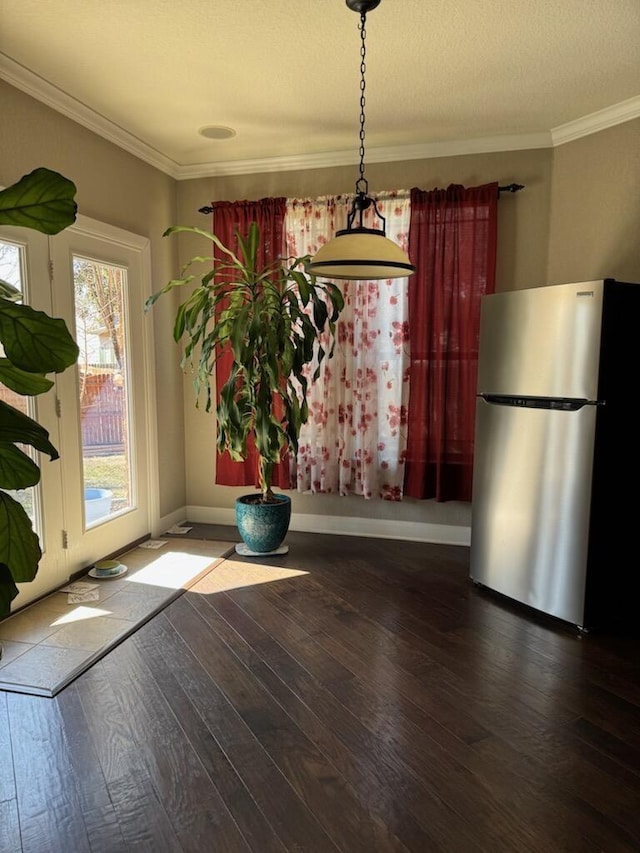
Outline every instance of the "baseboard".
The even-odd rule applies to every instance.
[[[302,513],[292,513],[290,529],[294,531],[343,535],[363,536],[373,538],[395,539],[440,544],[470,546],[470,527],[383,519],[340,516],[317,515]],[[187,506],[180,519],[195,522],[235,526],[235,510],[231,508],[222,508],[195,506]]]
[[[152,533],[152,537],[158,537],[175,525],[178,525],[187,520],[187,507],[182,507],[167,515],[160,518]]]

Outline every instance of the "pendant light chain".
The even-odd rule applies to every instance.
[[[366,84],[365,74],[366,68],[366,14],[363,10],[360,19],[361,48],[360,51],[361,58],[360,69],[361,76],[360,85],[360,129],[359,134],[360,144],[359,153],[360,157],[359,170],[359,178],[356,184],[356,188],[357,192],[368,194],[368,183],[364,176],[365,140],[365,106],[366,100],[365,96]]]
[[[360,85],[359,174],[355,187],[356,191],[347,218],[346,227],[337,231],[334,239],[324,243],[305,265],[305,271],[313,275],[324,275],[332,279],[365,281],[406,277],[416,271],[405,251],[393,241],[386,237],[386,219],[377,206],[375,199],[368,195],[368,183],[364,176],[365,145],[366,63],[366,13],[378,6],[381,0],[345,0],[348,8],[359,13],[360,17],[359,29],[361,38]],[[364,212],[371,209],[377,218],[379,227],[367,227],[364,222]]]

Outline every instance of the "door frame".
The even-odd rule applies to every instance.
[[[144,316],[144,303],[151,294],[151,242],[148,238],[79,214],[75,223],[51,239],[50,257],[54,256],[53,246],[65,240],[73,244],[73,238],[98,240],[113,247],[136,253],[140,266],[140,288],[130,306],[130,312],[140,312],[142,339],[140,348],[143,360],[144,393],[140,395],[139,405],[143,406],[147,431],[142,442],[138,436],[136,453],[145,455],[146,482],[142,484],[147,490],[147,532],[152,532],[159,523],[159,467],[158,452],[154,338],[153,323]],[[73,273],[70,269],[62,273],[54,267],[53,307],[54,313],[66,316],[59,302],[69,302],[60,289],[67,275],[73,283]],[[72,559],[73,543],[70,543],[68,570],[69,576],[83,569],[86,565],[76,565],[77,559]],[[132,543],[115,541],[113,551],[117,551]],[[70,379],[63,375],[62,380],[69,383]],[[69,317],[69,321],[73,323],[75,318]]]

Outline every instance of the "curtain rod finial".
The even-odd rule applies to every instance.
[[[499,186],[498,190],[498,194],[505,192],[514,193],[524,189],[524,185],[521,185],[516,183],[512,183],[504,186]]]

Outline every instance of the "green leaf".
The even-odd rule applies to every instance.
[[[254,263],[256,258],[260,240],[260,234],[258,225],[254,220],[250,224],[248,241],[249,257]]]
[[[296,394],[294,393],[289,396],[289,410],[287,415],[289,437],[296,443],[301,424],[301,413],[299,401]]]
[[[261,456],[268,458],[270,454],[269,427],[270,421],[267,412],[259,408],[256,416],[255,429],[255,440],[256,446]]]
[[[4,618],[10,614],[11,601],[18,595],[18,589],[7,566],[0,563],[0,619]]]
[[[36,485],[40,480],[40,470],[37,464],[26,454],[13,444],[0,444],[0,488],[12,490],[17,489],[24,489]]]
[[[145,313],[149,311],[156,301],[163,295],[178,287],[184,286],[192,282],[196,276],[191,275],[186,277],[178,279],[174,279],[169,282],[162,288],[158,291],[154,293],[145,300],[144,307]]]
[[[323,329],[327,319],[327,307],[325,302],[317,297],[317,296],[314,292],[313,299],[313,312],[314,322],[316,329],[321,330]]]
[[[245,363],[244,353],[246,344],[252,344],[252,340],[247,340],[247,330],[251,305],[247,304],[240,309],[235,316],[233,324],[230,329],[230,339],[235,361],[241,364]]]
[[[256,222],[251,222],[247,239],[245,240],[240,232],[236,231],[236,238],[244,263],[243,265],[246,270],[247,276],[251,281],[256,275],[256,265],[257,251],[259,240],[259,230]]]
[[[205,237],[212,242],[224,253],[231,258],[235,266],[242,267],[241,263],[232,250],[225,246],[216,235],[203,229],[192,226],[172,226],[163,233],[163,236],[168,236],[175,233],[189,233]]]
[[[0,224],[27,227],[51,235],[56,234],[72,224],[76,220],[77,206],[75,200],[76,187],[71,181],[57,173],[45,168],[39,168],[22,177],[17,183],[0,192]]]
[[[30,519],[22,506],[9,495],[0,490],[0,564],[7,566],[15,582],[20,583],[32,581],[37,572],[39,561],[42,555],[37,534],[33,531]]]
[[[344,297],[340,289],[334,284],[330,282],[326,282],[324,287],[331,302],[333,307],[333,310],[331,318],[332,322],[338,319],[339,315],[344,307]]]
[[[40,451],[48,454],[52,460],[59,458],[58,452],[49,440],[49,432],[35,421],[4,402],[0,400],[0,444],[19,443],[28,444]]]
[[[302,303],[305,307],[308,303],[310,298],[311,288],[309,280],[305,274],[299,271],[292,270],[290,274],[296,283],[299,291]]]
[[[175,319],[173,336],[175,341],[179,342],[185,332],[186,314],[186,304],[182,303],[177,310]]]
[[[0,382],[15,392],[24,396],[35,396],[47,392],[54,385],[53,381],[48,379],[44,374],[27,372],[13,366],[9,360],[5,358],[0,358]]]
[[[0,299],[0,340],[3,344],[7,358],[17,367],[28,372],[44,374],[51,372],[60,373],[77,361],[79,350],[62,319],[49,317],[46,313],[35,310],[27,305],[14,303]]]

